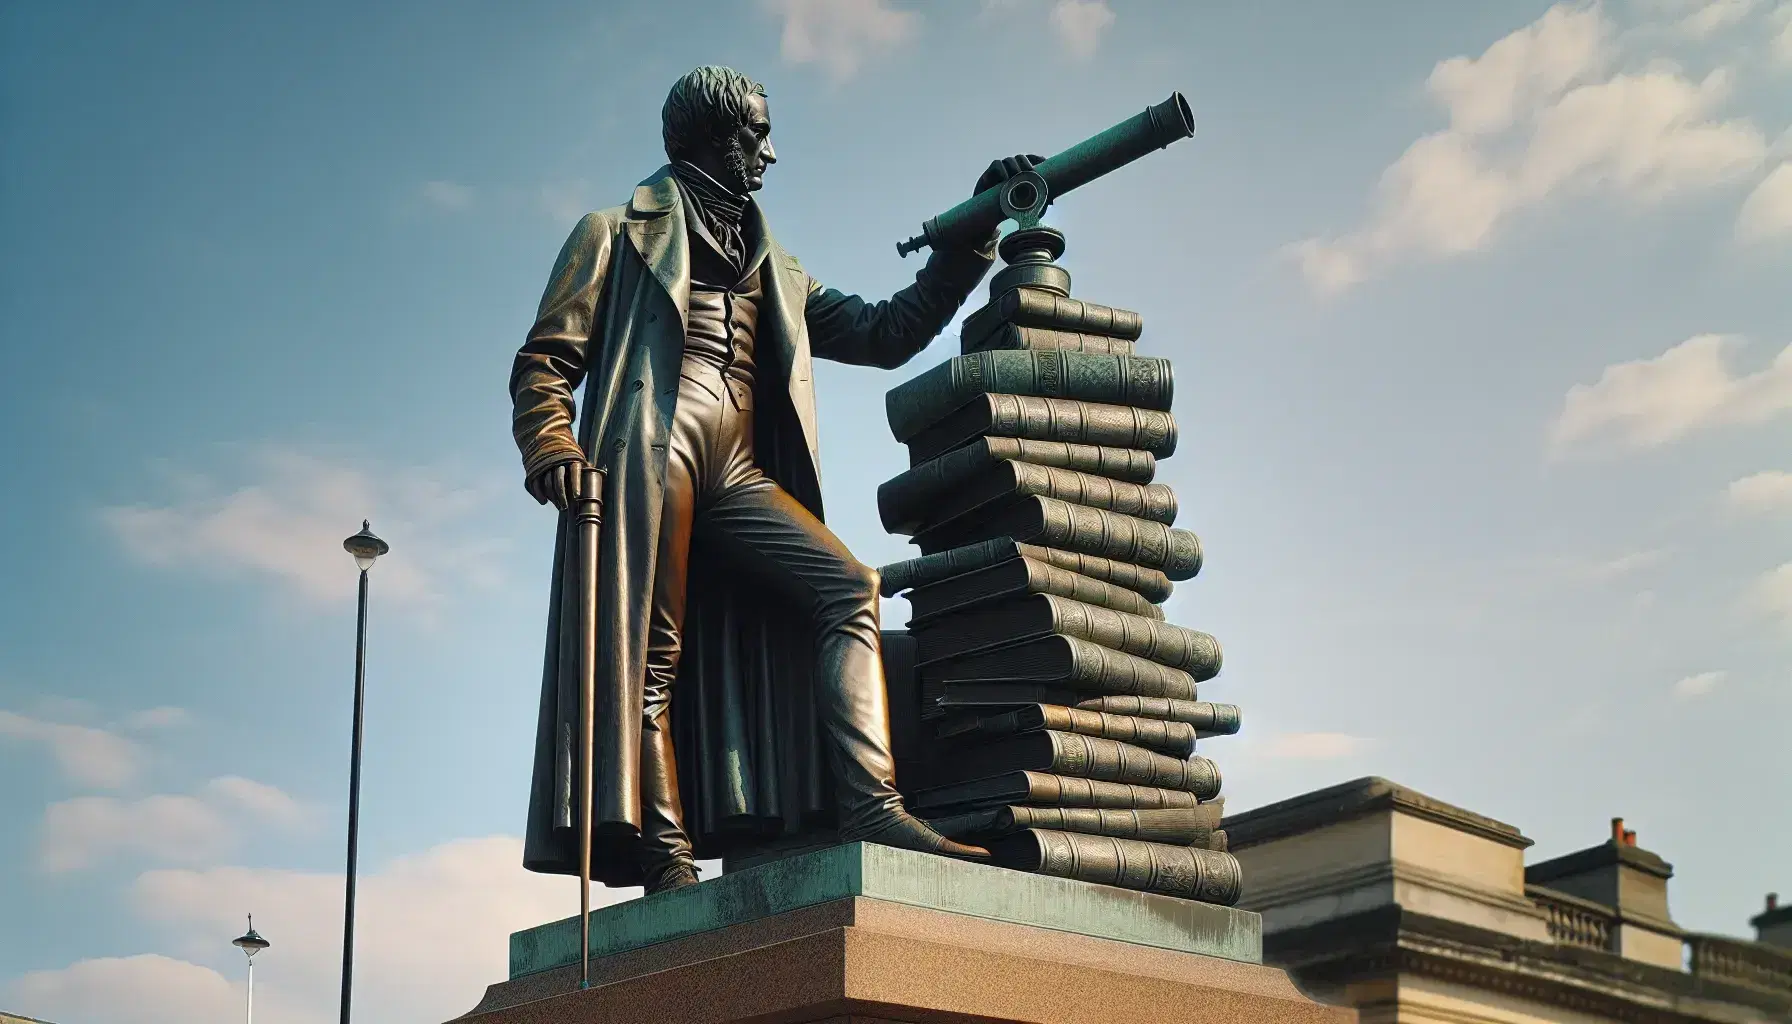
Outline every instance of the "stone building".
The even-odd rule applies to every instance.
[[[1524,855],[1531,842],[1516,828],[1378,778],[1364,778],[1229,817],[1224,826],[1246,873],[1243,906],[1264,914],[1266,961],[1287,969],[1315,998],[1358,1008],[1362,1023],[1489,1024],[1639,1022],[1646,1024],[1792,1022],[1792,910],[1769,895],[1767,909],[1753,920],[1757,941],[1686,932],[1672,921],[1666,889],[1673,869],[1614,819],[1609,841],[1527,867]]]

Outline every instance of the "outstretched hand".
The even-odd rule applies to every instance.
[[[571,459],[545,467],[526,481],[526,490],[541,504],[551,504],[561,511],[566,511],[577,498],[583,465],[579,459]]]
[[[973,191],[973,196],[995,186],[1020,173],[1033,170],[1035,165],[1044,161],[1044,157],[1037,155],[1018,155],[993,161],[978,179]]]

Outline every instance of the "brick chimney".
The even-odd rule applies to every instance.
[[[1682,961],[1682,941],[1668,909],[1667,886],[1673,868],[1658,856],[1638,846],[1637,831],[1626,828],[1623,817],[1611,818],[1610,838],[1602,844],[1526,867],[1526,884],[1545,887],[1610,907],[1619,919],[1617,949],[1625,957],[1678,969]]]
[[[1750,920],[1750,924],[1755,928],[1757,941],[1787,949],[1792,949],[1792,904],[1780,906],[1777,893],[1767,893],[1764,911]]]

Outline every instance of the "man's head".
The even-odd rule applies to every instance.
[[[743,194],[762,188],[765,168],[777,160],[769,139],[769,115],[763,86],[729,68],[704,65],[684,76],[672,87],[662,112],[664,145],[669,159],[691,161],[721,183]]]

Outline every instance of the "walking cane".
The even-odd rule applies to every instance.
[[[579,612],[578,666],[580,691],[579,842],[581,989],[589,989],[590,932],[590,884],[593,840],[593,788],[598,618],[599,551],[604,471],[587,464],[578,473],[578,493],[572,504],[574,533],[578,560]]]

